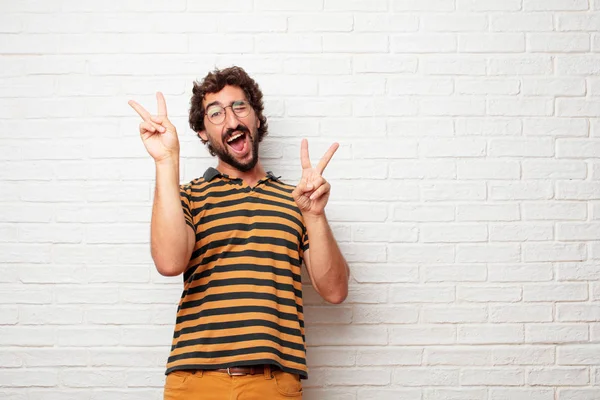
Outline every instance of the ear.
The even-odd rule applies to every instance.
[[[204,130],[202,131],[198,131],[197,133],[200,138],[204,141],[208,141],[208,137],[206,131]]]

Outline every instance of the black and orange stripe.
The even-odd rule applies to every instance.
[[[249,187],[240,179],[232,179],[210,167],[203,177],[181,186],[181,200],[186,222],[196,232],[196,243],[191,259],[183,276],[184,288],[178,309],[174,336],[166,373],[183,369],[211,369],[260,364],[272,364],[303,377],[307,377],[301,278],[302,257],[308,246],[308,240],[302,216],[291,194],[294,188],[281,182],[270,173],[254,187]]]

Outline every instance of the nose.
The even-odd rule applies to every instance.
[[[233,110],[231,106],[229,106],[224,108],[225,116],[225,128],[227,129],[231,128],[232,129],[236,128],[239,124],[239,121]]]

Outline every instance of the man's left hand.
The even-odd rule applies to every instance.
[[[315,216],[322,215],[329,198],[331,186],[322,176],[324,170],[340,145],[337,143],[332,144],[320,161],[317,166],[313,168],[310,161],[308,149],[308,141],[303,139],[301,145],[301,155],[302,177],[292,194],[293,198],[304,215],[313,215]]]

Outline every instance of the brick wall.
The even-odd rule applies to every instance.
[[[190,1],[0,0],[0,398],[10,400],[161,399],[163,376],[181,284],[179,278],[163,278],[154,269],[148,248],[154,167],[137,134],[138,117],[126,103],[131,97],[154,111],[154,91],[163,90],[182,145],[182,183],[191,180],[216,163],[186,125],[192,81],[216,66],[241,65],[253,75],[264,90],[270,132],[261,149],[264,165],[293,184],[300,177],[299,140],[307,136],[315,161],[334,140],[342,145],[325,173],[334,186],[327,214],[352,269],[349,298],[340,306],[325,305],[308,285],[305,290],[310,378],[305,384],[306,399],[483,400],[600,400],[600,49],[600,0],[258,0]]]

